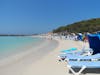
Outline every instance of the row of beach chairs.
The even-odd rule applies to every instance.
[[[89,34],[88,37],[89,44],[90,48],[87,49],[83,48],[82,51],[78,52],[77,53],[77,48],[73,48],[66,50],[61,51],[61,53],[58,57],[60,58],[59,61],[66,61],[67,62],[67,66],[69,70],[70,70],[73,75],[78,75],[82,74],[83,71],[88,68],[92,68],[93,69],[98,68],[100,71],[100,35],[98,34]],[[77,71],[76,73],[75,68],[80,68],[79,71]]]

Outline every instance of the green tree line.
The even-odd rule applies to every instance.
[[[66,32],[77,33],[82,32],[80,33],[87,32],[93,32],[100,31],[100,18],[96,18],[94,19],[84,20],[79,22],[75,22],[75,23],[64,26],[62,26],[58,28],[53,30],[54,33],[63,32],[68,31]]]

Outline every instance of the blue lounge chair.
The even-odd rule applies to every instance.
[[[66,54],[61,54],[60,53],[59,58],[61,58],[61,61],[63,59],[64,61],[67,56],[67,55],[71,54],[80,55],[86,56],[84,55],[92,55],[93,53],[93,55],[97,53],[100,53],[100,35],[98,34],[89,34],[88,37],[90,48],[90,49],[85,50],[84,48],[82,51],[78,52],[70,51],[72,52],[68,51],[62,52]],[[91,51],[91,49],[92,49],[92,50]]]
[[[67,62],[72,61],[93,61],[93,59],[97,59],[100,58],[100,53],[97,54],[89,56],[76,55],[75,54],[71,55],[70,54],[66,56],[68,57],[64,60],[66,60],[69,61]]]
[[[58,56],[59,60],[60,61],[65,60],[66,56],[66,54],[68,54],[72,53],[78,49],[74,47],[66,50],[62,50],[60,55]]]
[[[70,64],[68,65],[67,66],[74,75],[80,75],[83,71],[84,70],[87,68],[99,68],[100,70],[100,61],[93,62],[95,61],[88,62],[84,61],[86,62],[80,62],[76,61],[78,62],[73,61],[75,62],[72,61],[68,63]],[[82,68],[77,72],[75,72],[73,68]]]
[[[75,75],[80,75],[83,71],[84,70],[87,68],[99,68],[100,70],[100,54],[94,54],[96,55],[88,56],[79,56],[71,55],[73,56],[68,56],[67,61],[68,59],[68,63],[67,66],[71,72]],[[76,71],[72,68],[81,68],[78,72],[74,72]]]
[[[93,55],[97,53],[100,53],[100,34],[90,34],[88,35],[89,45],[90,45],[90,49],[85,50],[85,49],[82,49],[82,51],[79,52],[74,52],[74,53],[73,52],[65,52],[66,54],[63,55],[63,54],[59,55],[59,57],[63,58],[63,59],[65,59],[65,57],[67,57],[67,55],[72,54],[72,53],[76,55],[83,55],[84,56],[84,55],[92,55],[93,54]],[[91,50],[92,49],[92,50]]]
[[[68,56],[72,55],[79,56],[77,55],[81,56],[79,55],[84,56],[92,55],[93,54],[93,50],[89,48],[87,49],[82,49],[82,51],[75,52],[75,51],[68,52],[64,52],[57,57],[59,57],[59,61],[63,61],[62,60],[64,61],[67,57]]]
[[[100,53],[99,55],[100,51],[100,35],[94,34],[96,35],[88,35],[88,37],[90,48],[94,49],[93,50],[93,55],[89,56],[83,56],[77,55],[79,56],[75,55],[67,55],[67,59],[68,63],[67,67],[69,68],[74,75],[78,75],[82,73],[84,69],[85,70],[87,68],[99,68],[100,70]],[[73,68],[82,68],[77,72],[75,72]]]

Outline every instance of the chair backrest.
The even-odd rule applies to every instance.
[[[90,48],[94,49],[93,50],[93,54],[100,53],[100,39],[99,35],[94,35],[90,34],[92,35],[88,35],[88,39]]]

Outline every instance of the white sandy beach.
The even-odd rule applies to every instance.
[[[67,63],[63,62],[60,62],[56,59],[59,57],[57,57],[60,51],[66,49],[73,47],[75,47],[79,49],[81,49],[83,46],[82,42],[78,42],[69,40],[57,40],[59,44],[57,45],[59,46],[55,45],[56,47],[57,48],[51,47],[54,45],[52,44],[48,46],[43,48],[44,50],[44,48],[46,49],[50,49],[51,51],[46,53],[45,55],[42,55],[42,57],[37,57],[42,53],[40,53],[36,56],[37,58],[35,61],[33,60],[34,56],[32,53],[30,53],[26,56],[25,56],[19,60],[16,61],[12,63],[5,66],[0,67],[0,75],[70,75],[68,72],[68,70],[66,66]],[[93,73],[92,75],[94,75]],[[87,45],[88,47],[88,44]],[[54,50],[51,50],[52,49]]]
[[[59,44],[59,46],[53,51],[46,56],[40,60],[36,62],[29,66],[30,67],[26,69],[28,70],[24,70],[26,71],[22,74],[25,75],[72,75],[68,73],[70,72],[69,71],[67,67],[66,66],[67,63],[63,62],[59,62],[57,59],[58,53],[59,55],[60,50],[69,49],[67,48],[75,47],[79,49],[80,50],[84,47],[84,43],[80,42],[73,41],[69,40],[58,40]],[[91,74],[85,74],[88,75],[100,75],[98,74],[93,74],[89,73]],[[85,46],[88,47],[88,43],[87,42]]]
[[[59,46],[53,51],[46,56],[40,60],[36,62],[29,66],[29,68],[27,68],[27,69],[24,73],[23,75],[68,75],[68,73],[69,75],[68,70],[66,66],[66,63],[64,62],[60,62],[57,60],[57,56],[59,55],[60,50],[62,50],[67,49],[72,47],[76,47],[80,49],[82,48],[82,44],[81,46],[79,42],[75,42],[70,40],[58,40],[59,42]]]

